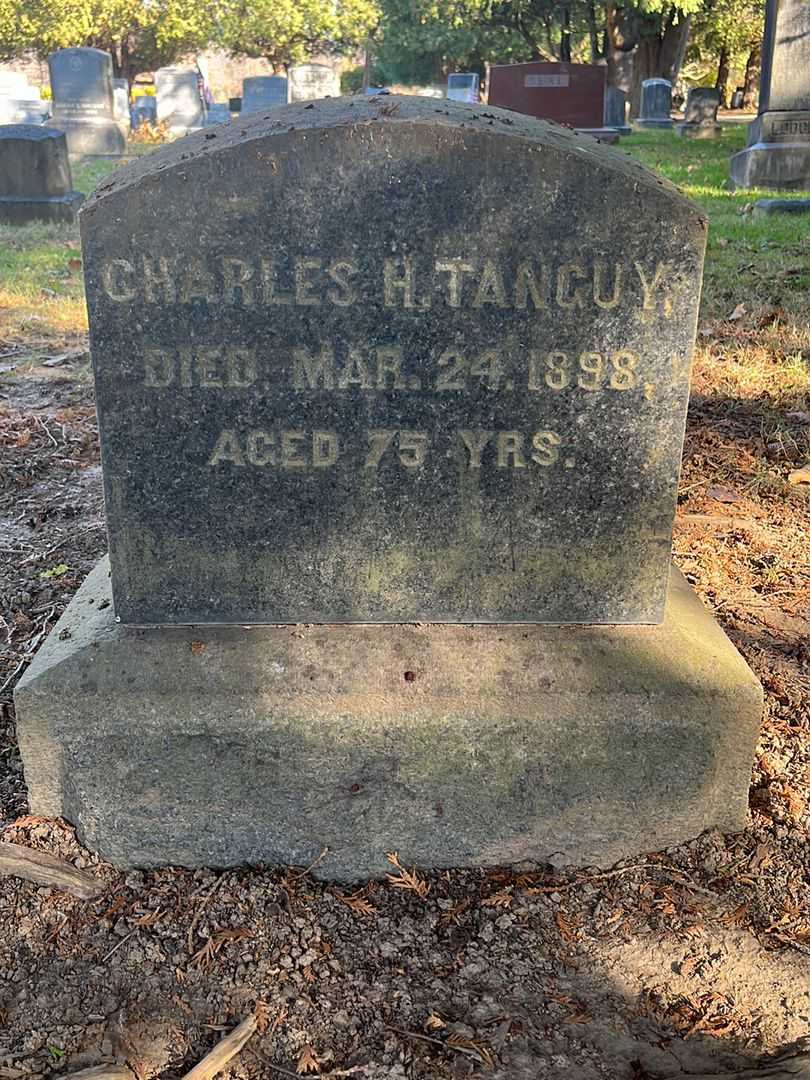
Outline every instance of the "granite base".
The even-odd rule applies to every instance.
[[[27,670],[16,691],[19,739],[33,814],[63,817],[74,824],[83,842],[120,867],[311,863],[326,848],[316,872],[320,877],[347,880],[383,875],[387,852],[396,850],[405,863],[433,867],[555,862],[604,866],[634,853],[667,847],[712,827],[732,832],[745,826],[750,770],[762,707],[762,689],[745,663],[677,570],[672,572],[665,620],[659,626],[423,625],[127,628],[114,618],[106,559],[90,575]]]

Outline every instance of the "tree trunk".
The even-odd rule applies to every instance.
[[[591,64],[597,64],[602,56],[599,46],[599,41],[594,0],[588,0],[586,7],[586,16],[588,25],[588,29],[590,52],[590,60]]]
[[[742,105],[744,109],[750,109],[755,107],[758,93],[761,62],[761,43],[757,43],[751,50],[747,60],[744,80]]]
[[[727,49],[722,47],[719,54],[715,88],[719,93],[720,107],[727,108],[729,103],[728,84],[730,72],[729,57]]]
[[[647,19],[633,58],[632,82],[630,90],[631,115],[637,115],[640,103],[642,81],[652,78],[664,78],[674,84],[678,77],[683,61],[691,24],[691,16],[677,16],[675,9],[670,9],[661,26],[651,19]]]
[[[571,63],[571,34],[570,9],[567,5],[563,8],[562,17],[562,23],[560,35],[560,61]]]
[[[605,52],[607,59],[607,81],[609,85],[622,90],[629,95],[632,89],[634,52],[638,43],[639,22],[637,18],[628,17],[625,11],[612,0],[606,0],[605,8],[606,24],[606,43]]]

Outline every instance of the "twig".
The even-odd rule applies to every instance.
[[[103,1064],[85,1069],[78,1072],[65,1075],[61,1080],[135,1080],[135,1074],[124,1065],[108,1064]]]
[[[234,1056],[238,1054],[256,1030],[258,1022],[255,1014],[251,1014],[244,1020],[194,1067],[184,1076],[183,1080],[209,1080],[219,1072]]]
[[[290,874],[290,877],[297,880],[304,877],[325,858],[329,851],[329,847],[324,847],[316,859],[304,869]]]
[[[103,964],[134,935],[137,933],[138,928],[137,927],[116,943],[102,959],[101,962]]]
[[[204,895],[202,899],[198,910],[195,914],[189,927],[187,934],[187,951],[189,956],[193,955],[194,949],[193,935],[197,925],[207,904],[211,899],[215,893],[221,886],[228,876],[227,871],[219,877]]]
[[[385,1025],[387,1029],[406,1037],[436,1045],[444,1049],[453,1051],[470,1056],[479,1062],[483,1059],[480,1054],[474,1050],[466,1047],[447,1042],[428,1036],[396,1027],[392,1025]]]
[[[0,876],[13,875],[38,884],[62,888],[81,899],[89,900],[99,895],[105,888],[104,883],[93,876],[77,869],[70,864],[47,853],[21,845],[5,841],[0,841]]]

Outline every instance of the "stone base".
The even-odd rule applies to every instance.
[[[616,128],[610,127],[600,127],[602,128],[574,129],[577,133],[591,136],[600,142],[609,145],[616,145],[619,141],[620,133]]]
[[[73,223],[76,219],[76,214],[84,199],[84,195],[79,192],[71,192],[67,195],[27,199],[8,197],[0,197],[0,222],[13,225],[22,225],[35,220],[55,221]]]
[[[732,156],[730,163],[730,187],[746,189],[757,188],[769,190],[810,190],[810,142],[797,143],[779,142],[775,143],[756,143]]]
[[[682,122],[677,127],[678,134],[682,137],[694,139],[712,139],[720,137],[722,130],[722,126],[718,123],[700,123]]]
[[[126,137],[119,125],[112,119],[87,120],[80,122],[70,122],[56,116],[46,125],[65,132],[70,159],[86,157],[120,157],[126,152]]]
[[[510,864],[522,860],[607,866],[621,857],[674,844],[711,827],[738,831],[745,823],[751,763],[760,720],[763,692],[749,669],[677,570],[672,573],[665,621],[657,626],[424,625],[125,628],[114,619],[106,559],[90,575],[26,672],[16,691],[19,739],[33,814],[63,817],[76,824],[81,840],[120,867],[309,863],[328,847],[316,870],[321,877],[348,880],[383,874],[388,851],[396,850],[405,863],[431,867]]]
[[[768,216],[784,214],[810,214],[810,199],[761,199],[754,203],[753,212],[755,216]]]
[[[649,129],[671,129],[674,125],[672,119],[664,118],[636,118],[633,122],[634,127],[642,130]]]

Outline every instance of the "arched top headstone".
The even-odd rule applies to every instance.
[[[72,190],[71,175],[65,134],[52,128],[28,124],[0,125],[0,221],[21,224],[36,219],[72,221],[83,196]]]
[[[617,152],[559,127],[495,108],[391,95],[293,105],[164,147],[104,180],[81,217],[116,613],[130,623],[407,621],[654,622],[662,618],[706,230],[704,215],[672,186]]]
[[[165,67],[157,70],[154,74],[157,105],[156,115],[158,123],[165,123],[171,131],[182,134],[202,126],[205,118],[205,109],[200,90],[200,80],[197,71],[178,67]]]
[[[291,102],[320,99],[326,97],[335,97],[340,95],[340,82],[337,72],[327,64],[309,63],[291,67],[288,72],[289,98]]]

